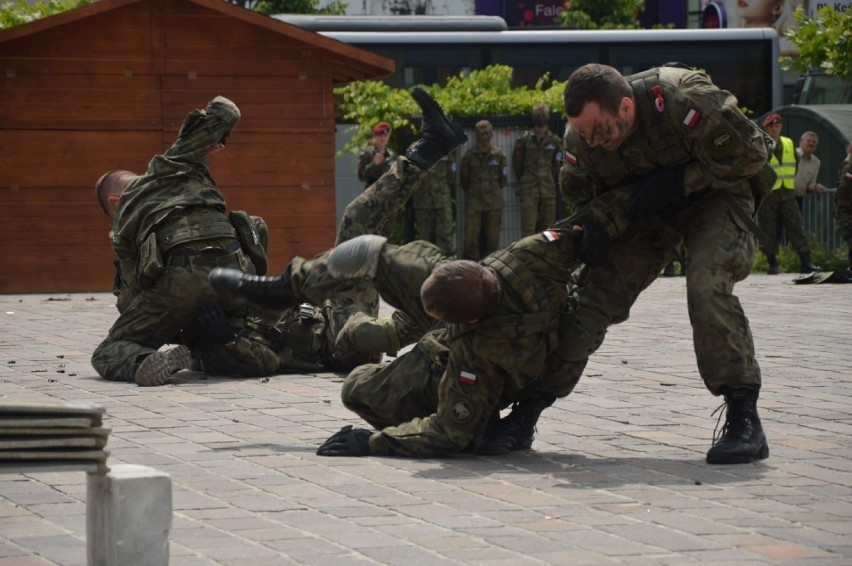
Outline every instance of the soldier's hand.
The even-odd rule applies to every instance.
[[[603,224],[596,222],[586,222],[581,225],[581,230],[574,228],[573,235],[575,240],[577,257],[586,264],[591,266],[602,265],[608,261],[611,253],[612,243],[608,233]]]
[[[347,425],[328,439],[318,448],[317,455],[326,456],[361,456],[370,455],[369,441],[372,431],[358,428],[353,428],[352,425]]]
[[[685,165],[680,165],[673,168],[645,175],[638,180],[638,189],[631,197],[625,207],[624,212],[629,220],[635,220],[666,208],[678,202],[684,196],[684,175]]]
[[[200,308],[194,322],[196,327],[198,337],[198,341],[208,345],[222,345],[233,341],[235,334],[229,323],[226,315],[221,307],[217,304],[205,303]]]

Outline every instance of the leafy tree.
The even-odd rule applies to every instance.
[[[41,1],[30,4],[24,0],[19,0],[15,1],[10,1],[0,2],[0,29],[6,28],[26,23],[75,8],[84,5],[89,4],[94,0],[53,0]]]
[[[253,10],[267,15],[276,14],[312,14],[343,15],[349,4],[340,0],[335,0],[323,8],[319,8],[319,0],[257,0]]]
[[[795,24],[786,32],[786,36],[798,50],[798,55],[781,57],[782,68],[805,72],[812,68],[818,68],[830,75],[836,75],[844,81],[852,81],[852,10],[837,11],[830,5],[826,4],[818,10],[816,18],[809,18],[800,5],[794,13]]]
[[[434,85],[423,88],[445,109],[448,115],[459,117],[475,117],[499,115],[529,116],[535,103],[544,102],[553,110],[561,108],[565,82],[552,82],[548,75],[541,77],[533,88],[512,86],[513,68],[503,65],[492,65],[485,68],[449,78],[445,87]],[[334,89],[344,120],[357,123],[358,132],[342,151],[356,152],[371,136],[371,125],[381,120],[391,123],[394,129],[413,127],[410,123],[410,116],[419,115],[419,109],[406,89],[395,89],[379,81],[356,81]]]
[[[565,27],[588,30],[599,29],[641,29],[637,16],[644,8],[645,0],[566,0],[564,9],[559,15],[561,25]]]

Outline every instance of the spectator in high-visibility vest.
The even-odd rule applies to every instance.
[[[797,203],[794,187],[798,158],[792,139],[781,135],[782,117],[776,113],[771,113],[763,120],[763,128],[772,140],[769,161],[777,174],[777,178],[770,194],[763,199],[758,214],[758,223],[762,231],[771,237],[776,231],[776,226],[779,221],[783,224],[790,242],[800,258],[800,273],[807,273],[820,270],[819,266],[812,264],[808,241],[804,228],[803,219]],[[769,263],[768,274],[776,274],[780,271],[774,250],[763,249]]]

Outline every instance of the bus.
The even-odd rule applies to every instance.
[[[396,61],[396,72],[381,79],[395,88],[403,88],[418,84],[445,84],[448,78],[468,71],[482,69],[492,64],[507,65],[514,70],[513,78],[516,85],[532,86],[547,72],[552,80],[566,81],[572,71],[590,61],[612,65],[624,74],[633,74],[671,61],[706,70],[716,85],[733,93],[751,116],[758,116],[783,105],[783,76],[779,61],[779,39],[775,30],[768,28],[613,30],[586,31],[562,29],[510,30],[501,28],[502,18],[493,17],[413,16],[370,17],[366,16],[300,16],[278,15],[276,18]]]

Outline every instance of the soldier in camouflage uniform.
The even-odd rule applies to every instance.
[[[310,260],[298,257],[294,258],[279,277],[247,276],[233,270],[216,270],[211,276],[211,281],[220,293],[227,297],[243,297],[265,308],[282,309],[296,307],[300,301],[323,305],[325,324],[324,339],[319,358],[326,367],[337,370],[349,370],[360,364],[378,360],[382,352],[395,353],[398,348],[419,338],[432,324],[410,319],[404,308],[390,317],[378,318],[378,296],[375,283],[362,277],[351,277],[343,286],[337,285],[332,289],[313,282],[325,274],[328,252]],[[378,235],[416,190],[427,172],[448,153],[467,139],[462,129],[448,120],[438,104],[421,89],[414,88],[412,95],[423,111],[423,136],[408,149],[405,155],[395,158],[389,171],[347,206],[339,229],[335,247],[344,246],[358,236],[366,234],[376,235],[353,243],[350,248],[364,252],[375,249],[375,241],[381,247],[388,239]],[[426,242],[412,244],[410,256],[421,254],[424,258],[445,256],[445,252]],[[417,297],[417,289],[406,295]]]
[[[608,256],[610,238],[618,236],[625,223],[582,222],[582,230],[568,225],[532,235],[488,256],[481,262],[458,260],[439,262],[421,287],[420,296],[424,311],[447,326],[427,333],[412,349],[389,363],[362,365],[350,373],[342,388],[343,403],[379,430],[373,431],[346,426],[319,447],[318,455],[337,456],[389,455],[433,458],[466,450],[490,454],[531,447],[532,438],[497,452],[489,444],[488,429],[498,422],[500,410],[518,401],[523,392],[534,385],[538,391],[554,391],[565,396],[569,391],[558,373],[550,373],[548,383],[543,382],[545,361],[556,345],[558,325],[567,299],[567,287],[578,257],[595,264]],[[393,257],[406,248],[387,246],[376,255],[380,278],[394,279],[380,270],[408,273],[411,269],[408,257],[396,262]],[[526,409],[540,412],[555,399],[541,396]],[[364,265],[365,261],[352,261],[353,254],[340,264]],[[331,257],[329,264],[336,264],[339,258]]]
[[[414,213],[415,225],[420,239],[432,242],[447,253],[453,253],[454,247],[453,243],[454,225],[451,189],[456,183],[457,166],[451,155],[440,159],[424,178],[418,190],[414,192],[412,199]]]
[[[163,345],[180,341],[182,332],[205,371],[218,374],[248,376],[275,374],[280,361],[274,352],[261,343],[259,336],[247,326],[248,308],[220,301],[208,283],[208,272],[219,265],[251,273],[266,269],[266,257],[256,223],[244,213],[225,214],[225,202],[207,167],[207,155],[222,148],[240,116],[238,108],[225,97],[215,97],[204,110],[192,111],[182,125],[177,141],[162,155],[155,156],[142,177],[126,171],[113,171],[103,176],[97,186],[101,206],[114,218],[110,238],[117,257],[118,276],[116,286],[120,316],[92,355],[92,366],[106,379],[133,382],[145,386],[162,385],[179,369],[188,368],[191,352],[183,345],[166,351],[158,351]]]
[[[463,258],[477,260],[498,249],[504,202],[502,191],[507,182],[508,169],[506,156],[501,149],[491,144],[493,129],[490,121],[482,120],[476,123],[477,143],[466,152],[462,159],[460,167],[460,184],[465,193],[464,218]]]
[[[838,231],[846,242],[848,250],[849,269],[852,271],[852,139],[847,146],[847,155],[840,171],[837,191],[835,196],[834,215],[834,220]]]
[[[750,231],[755,194],[767,194],[776,178],[768,162],[768,145],[765,135],[739,111],[735,97],[715,86],[703,73],[672,67],[657,68],[624,78],[610,66],[589,63],[572,73],[564,94],[569,125],[564,140],[564,165],[560,174],[563,193],[579,207],[615,188],[634,191],[624,210],[631,222],[627,233],[614,242],[611,259],[602,265],[583,268],[579,283],[576,314],[563,319],[557,355],[564,367],[547,368],[561,373],[568,390],[578,381],[589,355],[601,345],[609,325],[625,321],[637,296],[652,282],[672,257],[674,248],[684,242],[690,261],[687,279],[688,306],[699,372],[711,394],[724,396],[727,406],[725,428],[706,456],[709,463],[744,463],[768,457],[768,445],[756,410],[761,378],[748,321],[733,291],[734,284],[749,275],[754,255],[755,241]]]
[[[532,113],[533,129],[526,131],[516,142],[512,156],[512,167],[518,182],[516,191],[521,200],[521,225],[522,235],[528,235],[544,229],[556,220],[557,195],[556,190],[562,154],[561,139],[548,129],[549,111],[548,106],[542,103],[534,106]]]
[[[365,189],[373,185],[382,176],[389,171],[396,155],[388,146],[392,129],[388,122],[382,121],[373,126],[373,140],[371,145],[359,152],[358,161],[356,167],[357,176],[359,180],[365,183]],[[391,237],[397,224],[398,214],[395,213],[382,230],[382,236]]]

